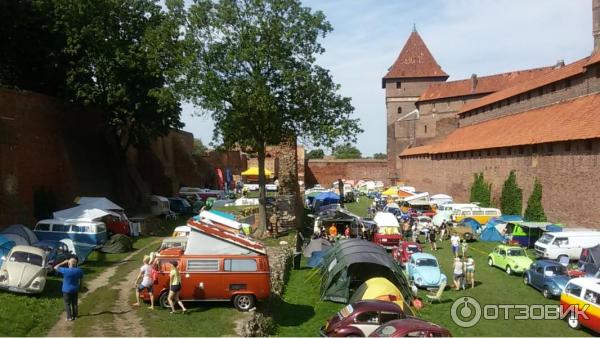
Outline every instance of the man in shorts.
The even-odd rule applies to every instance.
[[[136,287],[136,303],[133,304],[133,306],[139,306],[140,302],[140,294],[145,288],[150,296],[151,304],[150,309],[154,309],[154,302],[153,287],[154,281],[152,277],[152,272],[153,268],[150,264],[150,256],[144,256],[143,260],[143,264],[137,277],[134,282],[134,286]],[[141,283],[138,283],[141,277],[142,279]]]

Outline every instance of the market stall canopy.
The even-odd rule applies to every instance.
[[[88,206],[89,205],[79,205],[79,206],[67,209],[54,212],[53,215],[55,219],[66,221],[75,221],[73,220],[91,222],[96,221],[107,215],[113,215],[119,217],[119,215],[107,210],[104,210]]]
[[[241,173],[242,176],[258,176],[259,174],[259,168],[257,167],[251,167]],[[265,176],[269,177],[272,176],[272,172],[269,170],[265,168]]]
[[[338,203],[340,200],[340,196],[332,192],[322,192],[315,196],[315,201],[320,201],[324,202],[323,205],[327,204],[331,204]]]
[[[118,210],[123,211],[123,208],[104,197],[78,197],[75,199],[75,203],[80,205],[84,205],[95,208],[105,210]]]
[[[389,188],[383,192],[382,193],[383,195],[390,196],[394,196],[398,195],[398,189],[395,187],[391,187]]]

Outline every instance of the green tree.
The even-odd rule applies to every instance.
[[[491,204],[491,183],[488,183],[485,181],[483,172],[474,174],[474,180],[471,187],[470,198],[471,202],[479,202],[479,205],[483,207],[489,207]]]
[[[181,28],[186,19],[186,14],[182,0],[166,0],[163,7],[156,0],[138,0],[134,1],[108,0],[87,1],[71,0],[17,0],[1,2],[0,7],[0,35],[4,44],[0,56],[0,82],[5,85],[39,91],[81,104],[94,106],[104,111],[105,123],[117,138],[122,149],[126,149],[132,144],[143,144],[157,136],[166,134],[170,129],[182,127],[180,120],[181,81],[186,68],[186,45]]]
[[[193,155],[200,156],[202,156],[206,154],[208,150],[208,149],[203,143],[201,139],[194,138],[193,145],[193,152],[192,150]]]
[[[360,131],[357,119],[352,119],[353,107],[349,99],[338,94],[339,85],[333,82],[329,71],[315,64],[315,56],[325,51],[317,40],[332,30],[323,13],[302,6],[299,0],[196,0],[189,10],[188,40],[192,40],[197,48],[196,69],[188,74],[189,88],[193,91],[194,103],[201,106],[212,115],[215,125],[214,139],[229,147],[236,145],[257,153],[259,170],[259,234],[266,230],[265,159],[267,145],[274,145],[298,136],[305,144],[331,147],[341,138],[352,142]]]
[[[375,153],[373,156],[374,159],[387,159],[387,154],[385,153]]]
[[[306,156],[307,159],[320,159],[324,158],[325,155],[323,150],[321,149],[314,149],[310,151],[309,151]]]
[[[518,185],[515,171],[511,170],[508,176],[503,185],[500,201],[500,207],[502,214],[509,215],[521,215],[522,209],[522,189]]]
[[[333,154],[336,159],[360,159],[362,156],[361,152],[356,147],[349,143],[345,143],[345,144],[338,146],[333,149]]]
[[[528,200],[527,205],[524,216],[525,221],[532,221],[543,222],[547,221],[547,220],[542,203],[542,185],[540,181],[536,178],[534,182],[533,190]]]

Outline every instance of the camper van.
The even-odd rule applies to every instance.
[[[455,223],[459,222],[464,218],[472,218],[481,224],[486,224],[492,217],[501,217],[501,210],[494,208],[484,208],[478,207],[474,208],[470,207],[461,207],[453,210],[451,217],[451,221]]]
[[[600,302],[600,279],[594,278],[576,278],[569,281],[566,286],[560,297],[561,315],[566,316],[567,324],[574,329],[578,329],[582,326],[588,328],[596,333],[600,333]],[[575,312],[580,310],[582,313]],[[572,309],[570,313],[566,312]]]
[[[173,247],[160,251],[157,256],[159,267],[159,277],[154,283],[153,294],[161,306],[168,308],[169,274],[173,266],[170,262],[177,261],[179,270],[181,274],[182,287],[180,297],[181,301],[232,301],[235,307],[240,311],[250,311],[254,306],[256,301],[267,299],[270,293],[270,270],[265,248],[262,244],[251,239],[225,231],[198,221],[189,220],[188,224],[191,229],[185,249],[181,247]],[[149,300],[149,295],[145,290],[142,296],[145,300]]]
[[[54,240],[59,241],[63,239],[70,239],[74,242],[80,244],[85,244],[96,247],[101,246],[108,238],[106,226],[103,222],[67,221],[54,219],[46,219],[37,223],[34,229],[34,232],[37,236],[39,240]]]
[[[152,216],[153,215],[157,216],[162,215],[168,215],[171,213],[170,208],[170,204],[169,200],[165,197],[156,195],[152,195],[151,198],[150,203]]]
[[[600,244],[600,231],[567,231],[565,232],[547,232],[542,235],[535,244],[535,251],[537,256],[548,259],[560,259],[561,256],[567,256],[571,260],[579,259],[583,248],[589,248],[594,246]]]
[[[453,214],[456,210],[470,208],[480,208],[474,204],[469,204],[447,203],[449,204],[438,205],[435,216],[432,217],[432,222],[434,226],[439,227],[443,221],[450,222]]]

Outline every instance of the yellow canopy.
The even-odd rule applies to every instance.
[[[360,298],[360,300],[384,300],[393,302],[397,304],[402,308],[404,308],[404,299],[399,289],[392,283],[388,279],[381,277],[376,277],[368,280],[364,282],[366,289]],[[358,289],[362,289],[365,286],[363,285]]]
[[[398,195],[398,189],[395,187],[391,187],[389,188],[383,192],[382,193],[383,195],[390,196]]]
[[[240,174],[243,176],[257,176],[259,175],[259,171],[258,167],[250,167],[245,171]],[[269,170],[265,168],[265,176],[270,177],[268,176],[272,176],[272,172]]]

